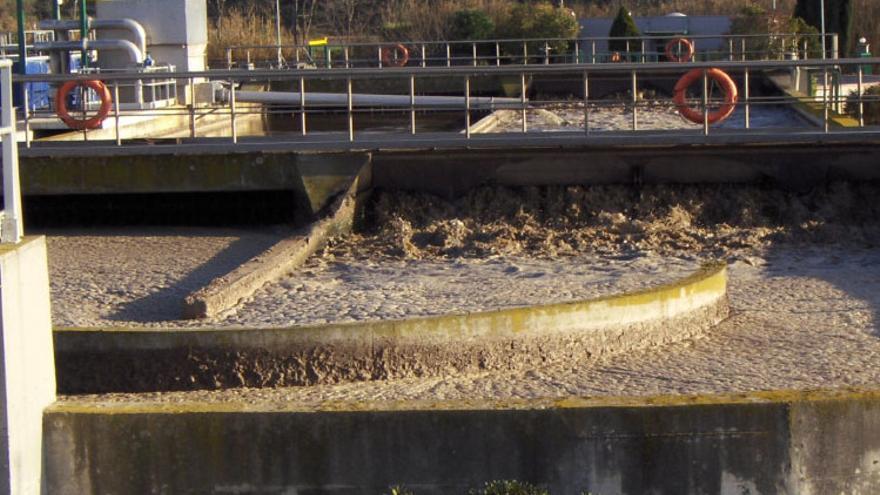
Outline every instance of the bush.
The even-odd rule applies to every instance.
[[[502,38],[522,39],[575,38],[579,31],[579,24],[577,19],[570,10],[555,7],[544,2],[532,4],[518,4],[512,8],[508,14],[498,27],[498,36]],[[557,55],[567,53],[571,50],[570,41],[556,41],[548,43],[552,54]],[[530,55],[542,53],[544,49],[544,44],[535,42],[528,45]],[[521,46],[511,47],[511,53],[521,53]]]
[[[866,125],[876,125],[880,124],[880,85],[873,86],[865,90],[862,94],[869,100],[863,101],[863,114]],[[859,107],[858,104],[858,95],[856,91],[852,91],[847,97],[845,105],[845,112],[854,118],[858,118]]]
[[[489,15],[482,10],[472,9],[466,9],[455,12],[452,17],[450,23],[451,24],[450,33],[452,40],[483,40],[493,37],[495,30],[495,25]]]
[[[759,6],[750,5],[740,10],[739,14],[734,17],[730,34],[795,34],[794,39],[787,37],[752,37],[745,40],[748,59],[777,58],[783,58],[786,52],[796,51],[801,58],[819,58],[821,54],[821,40],[817,35],[818,31],[799,17],[778,19],[774,14],[769,13]],[[804,45],[805,40],[807,53],[803,53]]]
[[[609,31],[609,37],[616,38],[633,38],[640,37],[641,34],[628,10],[621,5]],[[610,40],[608,45],[611,52],[625,52],[627,49],[627,40],[622,39],[618,40]]]
[[[528,483],[510,480],[498,480],[486,483],[484,487],[480,490],[470,490],[468,495],[549,495],[548,491]]]

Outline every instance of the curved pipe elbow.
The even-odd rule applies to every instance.
[[[145,29],[140,23],[131,18],[111,19],[95,19],[89,18],[89,30],[108,29],[123,29],[128,31],[132,34],[136,41],[136,47],[141,54],[145,54],[147,50],[147,37]],[[39,22],[40,29],[54,30],[77,29],[81,26],[80,21],[74,20],[43,20]]]

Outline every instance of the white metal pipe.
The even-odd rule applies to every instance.
[[[129,18],[121,19],[89,19],[89,30],[117,29],[123,29],[129,31],[135,39],[135,44],[144,55],[147,50],[147,38],[145,28],[138,22]],[[44,20],[39,23],[40,29],[57,30],[80,29],[80,20]]]
[[[138,64],[143,63],[144,57],[143,53],[136,45],[129,41],[120,39],[90,40],[85,40],[56,42],[38,43],[34,45],[35,49],[39,51],[57,51],[61,50],[65,51],[86,50],[118,50],[128,52],[130,58],[133,62]]]
[[[301,96],[299,92],[279,92],[245,91],[235,90],[235,100],[238,102],[299,105],[304,101],[305,107],[337,107],[344,108],[348,106],[348,95],[344,93],[324,93],[308,92]],[[410,95],[362,94],[355,93],[352,97],[351,104],[355,107],[409,107],[413,104],[417,107],[432,107],[461,108],[465,103],[465,97],[449,96],[414,96],[414,102]],[[518,98],[470,97],[471,107],[490,108],[520,108],[520,103]],[[230,96],[229,90],[225,90],[220,95],[222,100],[228,101]]]

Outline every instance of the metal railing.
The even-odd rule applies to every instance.
[[[665,60],[665,44],[678,36],[640,36],[636,37],[543,38],[446,41],[402,41],[359,43],[351,42],[330,43],[320,46],[296,45],[243,45],[228,47],[226,53],[225,68],[274,68],[312,66],[323,68],[348,68],[383,67],[386,50],[393,50],[400,45],[408,51],[408,67],[525,64],[634,62],[647,63]],[[821,34],[779,33],[747,35],[696,35],[684,36],[694,45],[696,61],[726,60],[731,61],[838,58],[838,38],[836,34],[827,34],[823,45]],[[828,51],[823,58],[822,45]],[[613,49],[609,48],[610,43],[617,46]]]
[[[0,117],[0,137],[2,141],[3,181],[4,209],[0,214],[0,243],[18,243],[23,235],[22,207],[19,177],[18,146],[16,138],[16,127],[15,110],[13,106],[12,61],[4,59],[0,61],[0,104],[2,104],[2,117]]]
[[[765,132],[776,128],[783,137],[792,123],[766,123],[760,114],[775,108],[789,112],[801,127],[819,133],[880,133],[880,128],[867,120],[868,109],[880,106],[878,97],[865,94],[864,66],[880,64],[880,58],[863,59],[672,63],[569,64],[384,68],[316,70],[232,70],[185,73],[104,73],[88,75],[15,75],[15,81],[24,82],[101,79],[110,87],[116,103],[103,128],[65,134],[66,138],[116,143],[160,143],[164,137],[177,144],[180,139],[214,137],[235,143],[244,136],[242,129],[246,119],[269,119],[282,123],[283,130],[271,129],[272,139],[285,142],[319,142],[344,148],[359,141],[397,145],[416,136],[423,145],[435,140],[478,140],[476,123],[496,112],[515,124],[495,128],[490,134],[515,140],[517,135],[534,132],[529,118],[544,111],[566,114],[568,122],[555,133],[588,139],[614,133],[671,133],[692,134]],[[119,98],[119,86],[171,77],[187,88],[187,103],[165,108],[124,111]],[[738,82],[739,97],[736,103],[735,124],[723,124],[716,132],[708,117],[722,101],[707,72],[714,67],[726,71]],[[696,70],[701,76],[685,99],[688,106],[702,113],[704,121],[694,124],[676,116],[677,109],[668,91],[683,74]],[[274,105],[262,105],[243,101],[243,85],[265,85],[269,83],[284,90]],[[127,121],[137,121],[140,129],[147,120],[172,122],[177,133],[142,131],[127,133]],[[37,120],[56,119],[51,110],[22,114],[27,146]],[[830,89],[844,72],[857,75],[852,97]],[[813,78],[822,89],[819,96],[798,93],[794,88],[805,75]],[[781,94],[754,94],[757,78],[769,79],[784,90]],[[211,84],[225,86],[215,101],[200,100],[195,93],[211,89]],[[370,94],[399,95],[395,103],[368,103]],[[542,96],[544,80],[563,88],[556,96]],[[501,101],[487,97],[507,90],[507,99]],[[427,98],[438,93],[448,100]],[[659,114],[665,121],[654,123]]]

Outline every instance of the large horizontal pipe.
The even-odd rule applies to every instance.
[[[130,31],[134,37],[136,45],[143,55],[147,50],[146,32],[143,26],[135,20],[127,18],[119,19],[93,19],[89,18],[89,30],[108,29],[124,29]],[[76,20],[42,20],[39,24],[40,29],[53,30],[71,30],[80,28],[80,21]]]
[[[54,51],[64,50],[68,51],[81,50],[118,50],[127,51],[132,62],[140,64],[144,61],[143,52],[131,42],[127,40],[87,40],[77,41],[69,41],[38,43],[34,45],[35,50],[40,51]]]
[[[235,101],[243,102],[269,104],[300,105],[300,93],[293,92],[235,91]],[[356,107],[409,107],[411,103],[409,95],[363,94],[356,93],[352,95],[352,105]],[[306,106],[313,107],[347,107],[348,101],[348,95],[343,93],[327,93],[305,92],[304,97]],[[424,107],[464,108],[465,104],[465,97],[451,96],[415,96],[414,101],[415,106]],[[517,98],[470,97],[470,105],[474,108],[519,108],[521,101]],[[221,99],[228,101],[230,91],[225,89],[221,92]]]

